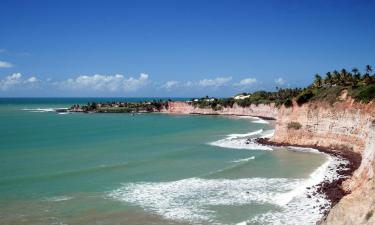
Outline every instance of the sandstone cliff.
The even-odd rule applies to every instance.
[[[353,176],[342,184],[342,188],[349,194],[344,197],[331,209],[326,218],[321,221],[321,224],[328,225],[344,225],[367,224],[375,224],[375,183],[374,179],[375,163],[375,103],[365,104],[356,103],[351,98],[347,99],[345,95],[341,102],[338,102],[332,105],[324,102],[315,102],[309,103],[299,106],[294,103],[293,107],[287,108],[283,106],[278,108],[273,105],[253,105],[244,108],[235,104],[232,108],[228,107],[216,111],[210,108],[203,108],[194,107],[192,103],[180,102],[170,102],[168,108],[161,111],[166,113],[193,114],[243,115],[270,118],[276,118],[275,134],[270,141],[281,144],[292,145],[313,146],[335,150],[358,153],[362,156],[362,161],[358,169],[354,172]],[[298,124],[298,126],[290,126],[291,123]]]
[[[196,114],[219,115],[235,115],[254,116],[272,119],[276,118],[278,113],[278,109],[274,104],[264,105],[266,104],[252,105],[248,107],[243,107],[239,106],[235,103],[232,107],[225,107],[220,110],[214,110],[210,108],[203,108],[195,107],[192,103],[184,102],[168,102],[168,108],[161,111],[168,113],[189,114]]]
[[[375,216],[373,216],[375,209],[375,184],[374,180],[375,160],[375,106],[373,102],[367,105],[356,103],[350,98],[332,105],[327,103],[317,102],[310,103],[299,106],[295,104],[289,108],[281,107],[278,114],[275,129],[275,133],[271,141],[282,144],[315,146],[339,150],[340,151],[352,151],[361,154],[362,160],[360,167],[354,173],[353,177],[343,183],[342,188],[346,191],[350,193],[343,198],[332,208],[327,216],[322,222],[322,224],[336,224],[340,225],[367,224],[375,224]],[[298,126],[290,126],[291,123],[298,124]]]

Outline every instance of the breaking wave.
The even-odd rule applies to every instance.
[[[146,210],[160,215],[168,219],[181,221],[198,222],[208,221],[213,222],[214,215],[214,211],[209,209],[209,206],[222,205],[243,205],[255,203],[273,203],[275,197],[278,192],[285,192],[291,189],[297,185],[299,181],[282,178],[275,178],[271,179],[261,178],[252,178],[232,180],[228,179],[212,179],[191,178],[177,181],[152,183],[148,182],[126,184],[122,187],[110,193],[109,196],[113,198],[140,206]]]
[[[258,136],[263,133],[263,129],[260,129],[249,133],[241,134],[231,134],[227,135],[227,137],[223,139],[209,143],[211,145],[220,147],[225,148],[238,149],[259,150],[273,150],[270,146],[261,145],[255,142],[253,137]]]
[[[214,179],[190,178],[176,181],[164,182],[147,182],[127,183],[107,195],[111,198],[138,206],[149,212],[157,214],[167,219],[196,223],[207,223],[220,224],[216,219],[216,212],[211,208],[215,206],[237,206],[255,204],[269,204],[274,205],[275,209],[256,216],[240,224],[298,224],[314,224],[321,218],[322,214],[321,207],[328,207],[328,201],[320,194],[315,192],[314,184],[315,185],[325,180],[333,180],[338,176],[335,169],[341,163],[345,162],[344,160],[332,157],[327,155],[327,161],[312,173],[305,179],[281,178],[255,178],[233,179]],[[250,160],[254,158],[250,157],[245,160]]]
[[[68,108],[32,108],[34,109],[27,108],[23,108],[25,109],[20,109],[24,111],[37,112],[56,112],[56,110],[63,110]]]

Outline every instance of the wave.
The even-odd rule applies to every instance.
[[[23,108],[25,109],[20,109],[24,111],[37,112],[56,112],[56,110],[63,110],[68,108],[31,108],[33,109],[27,108]]]
[[[51,197],[43,199],[45,201],[52,202],[56,202],[65,201],[73,199],[73,197],[65,196],[53,196],[55,197]]]
[[[246,137],[253,136],[259,134],[261,134],[263,131],[263,129],[261,129],[251,132],[243,134],[230,134],[226,136],[229,138],[237,138]]]
[[[111,198],[130,203],[141,207],[148,211],[156,213],[168,219],[180,221],[198,222],[211,221],[214,219],[214,212],[208,208],[211,206],[222,206],[245,205],[257,203],[261,204],[268,203],[272,204],[277,193],[289,191],[298,184],[298,179],[274,178],[269,179],[265,178],[250,178],[233,180],[229,179],[212,179],[190,178],[181,180],[168,182],[145,182],[124,184],[121,188],[115,190],[107,195]]]
[[[259,150],[273,150],[271,147],[262,145],[255,143],[254,139],[251,139],[251,137],[263,133],[263,129],[260,129],[249,133],[241,134],[231,134],[227,135],[227,137],[223,139],[209,143],[211,145],[224,148],[238,149]]]
[[[287,146],[286,148],[291,151],[302,152],[315,153],[319,154],[323,154],[323,153],[316,149],[307,147],[301,147],[291,146]]]
[[[129,203],[140,207],[149,212],[155,213],[167,219],[185,222],[198,223],[208,223],[221,224],[215,220],[216,216],[214,210],[215,206],[236,206],[258,204],[270,204],[276,206],[275,210],[271,210],[263,214],[259,214],[252,218],[239,224],[311,224],[315,224],[322,216],[321,207],[327,207],[329,202],[322,194],[316,193],[316,188],[314,185],[326,180],[332,181],[338,177],[336,169],[341,163],[348,163],[344,159],[333,157],[327,155],[327,160],[321,166],[311,173],[309,177],[305,179],[283,178],[260,178],[226,179],[190,178],[176,181],[162,182],[144,182],[128,183],[124,184],[119,188],[108,193],[108,197],[120,201]],[[254,157],[250,157],[242,160],[250,160]]]
[[[274,134],[275,130],[273,129],[269,130],[264,131],[260,137],[263,138],[271,138]]]
[[[251,122],[254,123],[265,124],[269,124],[269,122],[260,118],[256,117],[255,117],[257,120]]]
[[[251,157],[242,159],[231,161],[235,163],[243,162],[247,162],[247,161],[255,159],[255,156],[253,156]]]
[[[316,184],[325,181],[332,181],[340,176],[336,172],[339,165],[343,163],[345,164],[349,162],[342,158],[334,157],[327,155],[327,161],[318,168],[312,173],[310,174],[309,178],[299,181],[297,186],[292,190],[284,193],[278,194],[274,197],[274,203],[278,204],[284,210],[277,212],[270,212],[259,215],[247,222],[251,223],[284,225],[285,224],[293,225],[298,224],[315,224],[323,216],[321,208],[327,208],[329,205],[329,200],[326,199],[325,196],[317,192]]]

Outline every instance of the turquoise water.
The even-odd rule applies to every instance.
[[[41,109],[67,107],[73,104],[95,101],[95,99],[0,99],[0,224],[235,224],[246,220],[250,224],[272,224],[294,209],[278,204],[278,200],[308,180],[311,173],[325,161],[326,157],[320,154],[279,149],[273,151],[267,150],[257,150],[257,146],[245,149],[226,148],[211,144],[218,140],[243,142],[247,137],[239,137],[229,140],[227,134],[242,134],[260,131],[249,137],[256,137],[272,129],[269,125],[253,119],[212,116],[199,116],[152,114],[138,114],[134,116],[127,114],[60,114]],[[143,99],[126,99],[130,101],[139,101]],[[110,99],[98,99],[105,101]]]

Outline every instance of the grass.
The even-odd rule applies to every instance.
[[[325,101],[330,103],[331,104],[332,104],[338,101],[338,97],[340,96],[342,92],[345,88],[340,86],[335,86],[333,87],[316,89],[313,91],[314,95],[311,99],[313,101]]]

